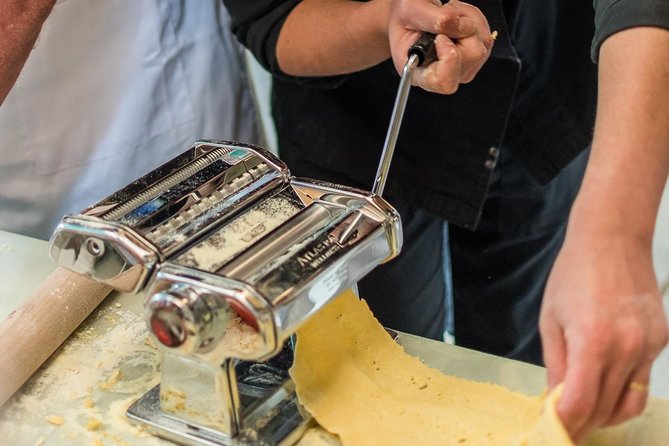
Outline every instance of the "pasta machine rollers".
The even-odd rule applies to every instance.
[[[180,443],[199,445],[288,444],[295,442],[310,423],[310,418],[299,405],[286,370],[292,361],[291,338],[297,328],[335,296],[353,285],[373,268],[397,255],[403,242],[399,215],[384,199],[373,193],[315,180],[293,177],[284,162],[259,147],[223,141],[198,141],[192,148],[79,214],[65,216],[51,238],[50,255],[60,265],[126,292],[144,292],[147,327],[162,347],[161,382],[128,409],[129,418],[149,426],[153,432]]]

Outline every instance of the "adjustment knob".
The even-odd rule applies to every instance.
[[[147,305],[149,309],[148,319],[149,328],[159,342],[169,348],[176,348],[184,344],[187,338],[184,316],[178,297],[172,295],[168,292],[162,292],[152,296]]]
[[[227,324],[234,315],[234,311],[229,307],[225,300],[209,293],[205,290],[185,285],[175,284],[166,290],[155,293],[149,297],[145,304],[147,325],[157,340],[166,347],[172,349],[178,349],[186,353],[204,353],[210,350],[223,336]]]

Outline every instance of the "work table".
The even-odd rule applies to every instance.
[[[126,419],[125,411],[128,406],[157,383],[159,379],[160,352],[146,330],[142,311],[143,297],[139,295],[112,293],[14,397],[0,409],[0,437],[9,445],[58,445],[62,444],[107,445],[143,444],[148,446],[172,444],[152,436]],[[446,373],[478,381],[497,383],[519,392],[537,396],[543,391],[545,383],[545,369],[535,366],[401,333],[400,342],[409,354],[418,356],[426,363]],[[0,277],[4,286],[0,290],[0,318],[6,317],[55,267],[48,257],[46,242],[0,231]],[[645,415],[619,429],[614,445],[664,445],[669,437],[669,400],[653,398]]]

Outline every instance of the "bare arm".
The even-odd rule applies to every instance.
[[[280,32],[276,51],[278,62],[283,72],[297,76],[319,76],[352,73],[375,65],[392,56],[399,72],[406,61],[408,48],[418,37],[420,31],[426,31],[440,35],[437,41],[438,60],[430,70],[435,75],[428,79],[419,72],[415,82],[424,88],[443,93],[453,93],[459,84],[471,81],[488,57],[493,41],[487,21],[478,9],[466,3],[454,0],[445,5],[437,4],[430,0],[373,0],[365,3],[347,0],[304,0],[297,5],[287,18]]]
[[[618,423],[639,414],[645,405],[652,363],[667,342],[667,324],[652,262],[652,239],[657,212],[669,169],[669,58],[669,31],[658,28],[632,28],[613,35],[603,43],[600,54],[598,109],[591,156],[583,183],[571,214],[565,243],[549,278],[542,310],[541,325],[545,357],[551,387],[564,380],[565,390],[557,411],[572,435],[577,441],[594,427]]]
[[[312,76],[346,74],[373,66],[386,59],[390,56],[387,32],[384,28],[384,17],[387,22],[390,3],[386,1],[373,0],[369,2],[357,2],[346,0],[325,1],[317,0],[304,0],[291,12],[282,28],[277,45],[277,59],[282,70],[288,74],[300,76]]]
[[[0,3],[0,106],[11,89],[28,57],[44,22],[52,9],[56,0],[5,0]]]
[[[618,229],[636,237],[650,247],[658,208],[669,170],[669,57],[669,31],[657,28],[635,28],[615,34],[603,44],[600,55],[599,98],[591,165],[586,175],[580,197],[577,216],[584,220],[581,225],[591,226],[596,215],[607,214],[605,221],[599,221],[598,227],[605,222],[614,222]],[[600,209],[592,208],[596,203]]]

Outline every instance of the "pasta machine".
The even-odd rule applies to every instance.
[[[293,444],[310,424],[310,417],[300,407],[286,371],[292,362],[291,338],[301,323],[379,264],[394,258],[401,248],[402,236],[399,214],[378,194],[315,180],[293,177],[284,162],[259,147],[230,142],[198,141],[192,148],[79,214],[65,216],[52,237],[49,254],[60,265],[126,292],[144,292],[147,327],[162,347],[161,382],[128,409],[127,416],[150,427],[153,432],[180,443],[202,445]]]

